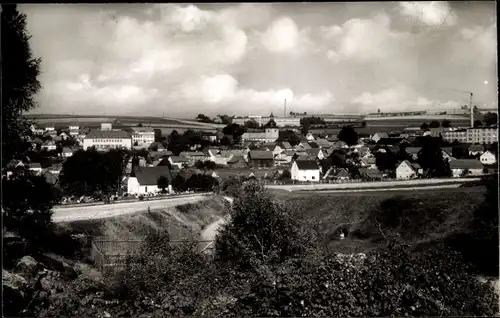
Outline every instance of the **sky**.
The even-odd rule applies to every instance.
[[[242,116],[253,115],[283,114],[286,100],[286,110],[311,114],[345,114],[436,109],[452,109],[469,103],[469,91],[474,92],[474,103],[481,108],[496,108],[498,95],[496,17],[496,2],[430,2],[276,3],[224,4],[25,4],[18,7],[26,16],[32,54],[42,59],[40,81],[43,87],[37,97],[40,107],[33,113],[52,113],[90,115],[130,115],[191,117],[201,113],[211,116],[225,114]]]

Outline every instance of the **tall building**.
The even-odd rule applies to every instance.
[[[86,150],[93,147],[100,151],[104,151],[112,149],[132,149],[132,139],[130,135],[124,131],[102,130],[91,130],[85,137],[83,141],[83,149]]]
[[[456,141],[462,143],[467,143],[467,129],[456,129],[458,130],[448,131],[443,131],[441,134],[442,138],[446,141],[452,143],[450,142]]]
[[[272,142],[276,141],[279,137],[279,129],[277,128],[267,128],[262,132],[247,132],[243,134],[241,138],[242,142],[247,141],[271,142]]]
[[[491,144],[498,141],[498,126],[490,126],[488,127],[479,127],[471,128],[467,129],[467,143],[487,144]]]

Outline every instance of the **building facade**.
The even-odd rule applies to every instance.
[[[279,129],[275,128],[267,128],[262,132],[247,132],[243,134],[241,138],[243,142],[248,141],[270,142],[275,142],[279,137]]]
[[[91,130],[85,137],[83,141],[83,149],[86,150],[89,148],[95,147],[96,150],[100,151],[104,151],[112,149],[132,149],[132,138],[128,133],[124,131],[102,130]]]
[[[291,179],[299,181],[309,181],[316,182],[320,181],[320,169],[316,161],[294,161],[291,168]]]
[[[148,146],[154,142],[155,140],[155,134],[153,128],[149,127],[134,127],[133,129],[132,138],[132,142],[134,146]]]
[[[491,144],[497,142],[498,142],[498,127],[476,127],[467,129],[467,143],[487,144]]]
[[[290,116],[292,117],[258,116],[249,116],[247,117],[233,118],[233,123],[240,125],[244,125],[248,121],[254,120],[258,124],[262,126],[268,123],[272,118],[278,127],[300,127],[300,117]]]
[[[466,143],[467,141],[467,129],[458,129],[460,130],[448,131],[444,131],[441,133],[443,140],[444,140],[451,143],[452,142],[456,141],[462,143]]]

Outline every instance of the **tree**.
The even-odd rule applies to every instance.
[[[429,124],[428,124],[424,122],[424,124],[423,122],[420,128],[422,131],[427,131],[429,128]]]
[[[226,126],[225,126],[222,131],[224,135],[229,135],[233,136],[233,140],[234,142],[238,142],[245,131],[245,129],[244,127],[234,123],[231,124]]]
[[[479,112],[479,110],[476,104],[473,108],[473,112],[474,114],[478,114]]]
[[[315,246],[316,242],[312,231],[308,231],[304,225],[309,224],[302,213],[295,209],[289,209],[288,205],[274,201],[270,193],[258,184],[252,182],[245,185],[238,196],[234,201],[230,213],[230,221],[221,227],[216,242],[216,258],[220,261],[234,265],[243,270],[257,269],[261,266],[280,263],[291,257],[302,255]]]
[[[429,136],[425,136],[427,137],[422,138],[422,147],[418,154],[418,162],[419,164],[425,172],[427,177],[447,177],[451,176],[451,171],[448,163],[444,160],[441,149],[437,140]]]
[[[251,119],[252,120],[245,121],[244,126],[245,128],[256,129],[260,128],[258,123],[255,120]]]
[[[429,128],[439,128],[440,126],[440,125],[439,121],[435,120],[432,120],[429,125]]]
[[[216,163],[210,160],[207,160],[203,162],[205,169],[210,170],[215,170],[217,167]]]
[[[141,123],[139,123],[135,126],[138,127],[143,127],[143,124]]]
[[[125,154],[119,150],[113,150],[103,153],[92,150],[83,151],[79,150],[64,162],[60,177],[61,187],[65,193],[78,196],[86,195],[90,196],[95,195],[109,195],[119,190],[123,173],[125,162]]]
[[[381,171],[395,171],[397,162],[396,157],[389,149],[385,148],[386,152],[376,152],[375,155],[376,164],[377,168]]]
[[[202,122],[208,123],[212,123],[212,120],[207,116],[203,114],[198,114],[197,118],[196,116],[197,121]]]
[[[22,113],[29,111],[37,107],[35,96],[41,88],[41,84],[37,79],[40,73],[40,67],[41,59],[33,57],[29,43],[30,36],[27,32],[26,27],[26,15],[19,12],[15,4],[2,4],[1,23],[1,28],[2,46],[2,109],[1,113],[2,121],[2,161],[4,166],[13,158],[19,158],[28,150],[28,144],[22,137],[31,134],[29,127],[31,124],[22,117]]]
[[[496,125],[498,122],[498,116],[496,113],[488,112],[485,114],[484,115],[484,122],[486,126]]]
[[[200,170],[204,170],[205,168],[205,166],[204,162],[203,162],[199,160],[197,161],[196,161],[194,165],[195,167],[196,168]]]
[[[172,181],[172,187],[175,192],[182,192],[186,191],[186,181],[184,177],[180,174],[177,174],[175,178]]]
[[[358,135],[357,133],[352,126],[344,126],[338,134],[338,138],[340,141],[344,141],[347,145],[352,146],[357,144],[358,142]]]
[[[480,120],[474,120],[473,125],[473,127],[482,127],[483,124],[482,123]]]
[[[443,119],[441,123],[441,127],[446,128],[452,127],[451,126],[451,121],[447,119]]]
[[[52,209],[53,205],[57,202],[56,189],[50,184],[46,180],[43,176],[36,176],[27,170],[23,170],[14,173],[9,179],[5,178],[2,179],[3,198],[2,197],[3,220],[3,224],[6,229],[13,231],[25,238],[31,243],[38,245],[47,233],[48,227],[51,223]]]
[[[160,176],[157,181],[157,187],[161,189],[162,193],[165,193],[167,188],[168,188],[169,184],[168,178],[164,176]]]
[[[377,113],[380,113],[382,111],[379,109],[378,108]]]

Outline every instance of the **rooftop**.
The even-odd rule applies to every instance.
[[[274,159],[273,154],[271,151],[253,150],[252,149],[249,153],[249,158],[253,159],[253,160],[257,159],[258,160],[272,160]]]
[[[475,159],[456,159],[458,160],[453,160],[449,162],[451,170],[452,169],[482,169],[483,165],[479,160]]]
[[[170,169],[166,166],[156,166],[154,167],[138,167],[132,172],[131,177],[136,177],[140,185],[157,185],[158,180],[161,176],[165,176],[170,183],[173,178]]]
[[[295,161],[299,170],[318,170],[319,168],[319,167],[316,161],[308,160],[299,160]]]
[[[120,139],[131,138],[131,137],[127,132],[123,131],[117,131],[109,130],[111,131],[96,130],[92,130],[86,135],[85,139]]]

